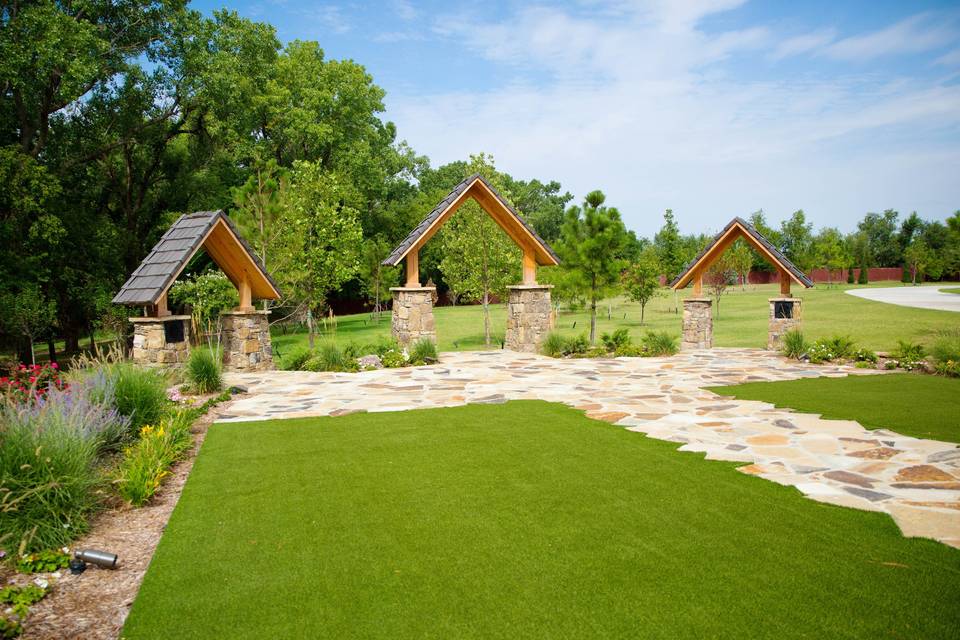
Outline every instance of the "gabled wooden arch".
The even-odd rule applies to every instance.
[[[427,215],[382,264],[386,266],[397,266],[401,260],[406,260],[406,287],[414,288],[419,287],[419,251],[470,197],[494,220],[523,251],[523,284],[536,284],[536,266],[557,266],[560,262],[555,252],[494,188],[481,174],[474,174],[462,181]]]
[[[670,284],[671,288],[675,290],[684,288],[692,281],[694,285],[694,296],[702,295],[702,283],[703,275],[720,256],[737,238],[742,238],[778,269],[780,276],[780,287],[782,296],[789,296],[791,281],[807,288],[812,288],[815,283],[810,279],[775,247],[752,225],[741,218],[736,217],[704,248]]]
[[[183,215],[171,226],[125,283],[112,301],[116,304],[147,307],[151,316],[163,317],[169,315],[167,300],[168,291],[187,264],[202,247],[238,290],[240,303],[239,310],[253,311],[252,299],[278,299],[281,295],[278,287],[252,249],[222,211],[208,211]]]

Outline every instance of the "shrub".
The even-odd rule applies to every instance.
[[[856,343],[852,339],[847,336],[833,336],[833,337],[822,341],[830,350],[833,354],[833,359],[843,359],[852,357],[855,352]]]
[[[411,364],[417,365],[427,363],[435,363],[438,358],[436,346],[434,342],[428,338],[422,338],[414,343],[410,349],[409,354],[409,360]]]
[[[858,348],[853,352],[851,357],[858,363],[876,364],[878,360],[878,357],[874,351],[864,348]]]
[[[590,348],[589,340],[585,332],[584,334],[568,339],[565,344],[564,351],[564,355],[572,355],[585,354]]]
[[[866,264],[861,264],[860,271],[858,277],[858,284],[865,285],[869,283],[868,276],[868,268]]]
[[[807,352],[808,346],[802,332],[796,329],[791,329],[784,334],[783,339],[783,344],[782,353],[787,357],[797,359],[801,357]]]
[[[121,497],[136,507],[147,503],[159,489],[162,481],[169,473],[169,468],[192,444],[192,438],[190,434],[191,414],[182,412],[164,421],[157,426],[144,425],[140,430],[140,439],[133,445],[125,449],[121,461],[116,470],[114,482]]]
[[[643,356],[645,352],[642,347],[631,344],[619,346],[614,352],[614,357],[634,357]]]
[[[190,354],[186,369],[186,376],[193,390],[202,394],[215,392],[222,390],[222,368],[218,351],[201,347],[192,350]]]
[[[908,341],[899,340],[897,349],[895,349],[892,355],[897,362],[898,366],[906,370],[912,370],[922,366],[925,355],[925,350],[922,345]]]
[[[170,404],[166,394],[166,378],[161,372],[136,366],[129,363],[122,363],[113,366],[108,374],[115,378],[115,406],[121,414],[129,417],[134,431],[144,425],[158,423]]]
[[[384,352],[381,356],[381,362],[385,368],[397,368],[406,366],[408,363],[406,358],[401,351],[394,348]]]
[[[848,266],[847,279],[847,283],[850,284],[855,284],[854,270],[852,266],[850,266],[849,268]]]
[[[932,346],[930,354],[934,363],[934,367],[937,373],[954,377],[960,377],[960,331],[948,332],[941,333]]]
[[[549,332],[545,337],[541,345],[541,352],[548,357],[558,358],[563,356],[566,344],[566,341],[563,336],[556,332]]]
[[[678,341],[676,337],[664,331],[658,332],[649,332],[642,338],[642,344],[648,356],[663,356],[676,354],[678,350]]]
[[[603,346],[594,346],[587,350],[582,356],[589,358],[599,358],[606,357],[609,353],[607,349]]]
[[[601,339],[602,342],[607,351],[616,351],[618,348],[627,346],[631,344],[631,339],[629,332],[626,328],[621,328],[616,330],[611,334],[606,333],[602,334]]]
[[[46,394],[52,389],[63,389],[68,386],[63,379],[57,363],[52,363],[48,365],[27,365],[19,364],[11,371],[9,376],[0,377],[0,393],[17,402],[23,402],[29,400],[34,400]]]
[[[308,371],[327,371],[334,372],[355,371],[359,369],[355,359],[349,356],[333,342],[327,342],[323,344],[315,355],[305,362],[302,368]]]
[[[282,369],[287,370],[303,370],[305,363],[315,356],[315,353],[309,349],[304,347],[297,347],[288,352],[282,363]]]
[[[396,341],[389,337],[384,336],[371,343],[364,346],[360,355],[375,354],[381,357],[390,350],[398,350],[398,345]]]
[[[97,506],[95,490],[100,479],[97,469],[97,440],[91,433],[78,429],[67,421],[43,422],[39,414],[16,413],[17,408],[8,403],[0,415],[0,544],[18,546],[25,552],[61,546],[86,531],[88,527],[87,519]]]

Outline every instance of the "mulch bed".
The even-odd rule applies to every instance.
[[[71,551],[78,549],[98,549],[117,554],[119,558],[118,570],[101,569],[90,563],[81,575],[73,575],[67,570],[61,570],[59,579],[48,574],[38,574],[51,582],[52,590],[46,598],[32,607],[24,625],[26,631],[21,638],[35,640],[78,638],[86,640],[113,639],[118,637],[164,529],[178,500],[209,426],[231,404],[227,402],[212,408],[193,424],[194,447],[185,458],[174,466],[159,492],[149,504],[141,508],[119,507],[102,512],[92,521],[91,532],[71,545]],[[16,583],[27,583],[26,576],[17,576]]]

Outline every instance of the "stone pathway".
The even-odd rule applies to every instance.
[[[912,286],[904,285],[896,287],[849,289],[845,293],[869,300],[910,307],[943,310],[960,312],[960,295],[938,291],[942,288],[950,288],[942,286]]]
[[[272,371],[228,375],[228,383],[246,386],[252,395],[235,401],[219,422],[341,415],[359,411],[391,411],[532,399],[563,403],[585,411],[588,417],[610,422],[655,438],[681,443],[680,451],[704,452],[708,459],[743,461],[739,471],[797,488],[812,500],[890,514],[906,536],[929,537],[960,548],[960,449],[949,443],[912,438],[883,430],[866,430],[854,421],[825,420],[816,415],[795,413],[760,402],[735,400],[706,391],[704,387],[744,382],[867,373],[863,370],[842,366],[814,366],[787,360],[771,352],[747,349],[715,349],[683,353],[669,358],[641,358],[560,360],[506,351],[442,353],[440,365],[349,374]]]

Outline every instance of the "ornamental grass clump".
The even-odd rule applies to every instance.
[[[438,357],[436,345],[433,341],[428,338],[422,338],[414,343],[409,350],[409,362],[413,365],[418,365],[434,363],[437,361]]]
[[[141,427],[138,441],[124,450],[122,458],[116,470],[114,483],[120,496],[134,506],[141,506],[147,503],[158,491],[164,478],[169,475],[171,465],[189,449],[193,441],[190,433],[191,415],[186,412],[181,412],[156,426],[148,425]]]
[[[957,330],[941,332],[931,348],[930,355],[933,361],[935,370],[938,374],[954,377],[960,377],[960,329]]]
[[[666,356],[676,354],[679,350],[677,337],[664,331],[658,332],[648,332],[642,339],[642,345],[645,351],[644,355],[653,356]]]
[[[222,376],[222,368],[219,351],[208,348],[199,347],[191,351],[186,368],[186,376],[192,390],[201,394],[213,393],[221,390],[223,385]]]
[[[64,416],[77,416],[70,410],[51,409],[49,401],[42,406],[16,405],[6,401],[0,414],[0,545],[26,552],[61,546],[88,530],[88,518],[97,508],[96,490],[101,479],[98,469],[98,450],[101,446],[95,425],[87,424],[80,428]],[[58,418],[47,420],[51,415]]]
[[[132,429],[136,430],[145,425],[158,423],[170,406],[170,402],[166,394],[167,380],[161,372],[127,363],[112,365],[107,374],[114,378],[114,401],[117,409],[121,414],[130,417]]]
[[[541,344],[541,353],[546,356],[556,358],[560,357],[563,355],[565,344],[565,340],[562,335],[554,331],[547,334]]]
[[[800,359],[807,351],[808,345],[801,331],[793,329],[786,332],[783,337],[783,341],[782,354],[789,358]]]

